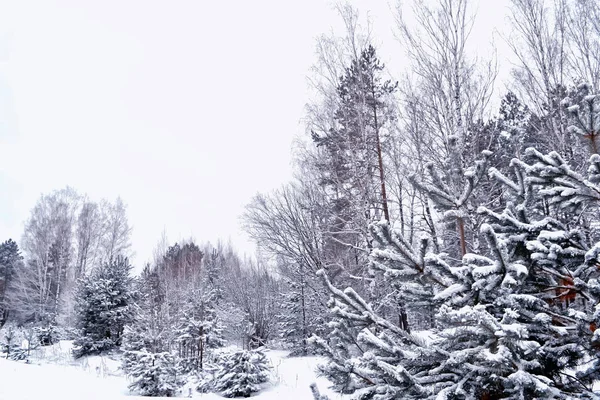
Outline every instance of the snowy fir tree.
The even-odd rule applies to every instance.
[[[173,396],[179,388],[179,373],[177,369],[177,362],[174,357],[169,351],[168,340],[171,335],[166,316],[166,306],[164,302],[164,295],[157,272],[146,266],[136,284],[136,294],[137,300],[133,308],[133,319],[125,328],[122,347],[124,351],[122,369],[131,381],[129,386],[130,390],[146,396]]]
[[[151,352],[144,350],[137,351],[133,350],[128,350],[128,359],[136,359],[126,371],[131,380],[129,387],[130,390],[143,396],[162,397],[174,397],[183,383],[178,373],[175,358],[170,352]]]
[[[293,356],[309,354],[312,350],[307,341],[309,337],[315,334],[324,335],[326,327],[325,313],[326,309],[322,305],[311,290],[306,278],[302,277],[296,282],[290,279],[286,280],[286,285],[284,293],[282,293],[282,301],[279,319],[279,324],[280,336],[287,344]]]
[[[404,302],[433,309],[433,320],[429,331],[407,331],[394,319],[381,317],[354,289],[340,290],[332,285],[325,272],[320,272],[332,294],[331,307],[333,334],[329,340],[314,337],[313,342],[329,357],[323,369],[338,391],[354,394],[357,399],[425,398],[446,399],[530,399],[595,397],[590,388],[598,376],[598,320],[600,238],[591,227],[597,222],[600,203],[600,155],[591,154],[587,176],[579,174],[556,153],[543,154],[528,148],[524,160],[514,159],[511,164],[514,180],[491,168],[489,175],[505,186],[504,210],[500,213],[481,206],[475,212],[487,220],[478,231],[479,253],[467,252],[459,259],[434,251],[429,238],[423,238],[416,247],[385,221],[371,225],[371,232],[374,242],[370,265],[374,273],[383,275],[391,293],[401,293]],[[590,132],[598,129],[598,113],[593,113],[581,130]],[[448,194],[425,187],[425,193],[445,199]],[[467,180],[474,175],[467,171]]]
[[[0,244],[0,329],[6,322],[9,315],[9,300],[7,295],[9,287],[17,269],[22,263],[23,258],[16,242],[10,239]]]
[[[17,331],[16,327],[11,324],[6,327],[2,332],[0,336],[0,353],[4,353],[6,358],[16,360],[24,359],[27,356],[26,351],[22,351],[20,344],[20,338]]]
[[[124,326],[131,320],[133,295],[132,288],[132,280],[130,276],[131,267],[127,258],[117,257],[80,280],[76,294],[76,308],[78,336],[74,342],[74,354],[76,358],[89,354],[95,354],[110,350],[120,346],[122,339]]]
[[[306,289],[302,282],[298,284],[292,281],[287,281],[289,288],[282,296],[282,301],[281,314],[279,317],[279,323],[280,337],[290,345],[292,355],[306,355],[308,351],[307,341],[308,337],[308,325],[306,309],[306,297],[304,293]]]
[[[250,351],[239,351],[228,354],[223,354],[219,362],[219,369],[216,373],[214,379],[214,389],[225,397],[250,397],[250,395],[261,390],[263,384],[269,381],[270,371],[271,367],[264,353],[259,350],[252,350]]]
[[[178,354],[184,371],[195,370],[202,370],[205,359],[209,350],[223,346],[224,342],[223,337],[223,328],[213,304],[216,300],[216,291],[190,290],[186,292],[187,300],[184,305],[176,334],[176,339],[178,347]]]

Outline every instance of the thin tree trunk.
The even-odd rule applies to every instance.
[[[458,217],[457,220],[458,229],[459,233],[459,237],[461,254],[463,257],[466,253],[466,240],[465,235],[464,220],[460,217]]]
[[[203,368],[203,362],[204,348],[204,344],[202,339],[200,339],[200,370],[204,369]]]
[[[408,333],[410,333],[410,328],[408,322],[408,316],[405,308],[403,304],[400,304],[400,311],[398,316],[401,329],[402,329]]]
[[[426,220],[429,226],[431,231],[433,244],[435,248],[436,252],[439,252],[439,247],[438,243],[437,232],[435,228],[435,224],[432,217],[431,212],[428,201],[424,201],[425,209]]]
[[[373,106],[374,112],[374,119],[377,150],[379,170],[379,175],[381,186],[382,205],[385,218],[389,223],[390,219],[387,201],[387,197],[385,181],[384,170],[382,156],[381,143],[380,139],[378,122],[377,113],[377,107],[376,102]],[[372,89],[373,100],[375,98],[374,87]]]
[[[403,186],[401,182],[400,181],[399,188],[399,211],[402,235],[405,235],[405,220],[403,208]]]
[[[302,316],[302,320],[303,338],[302,336],[303,355],[307,355],[307,336],[306,313],[305,295],[304,280],[304,274],[302,266],[301,268],[301,296]]]

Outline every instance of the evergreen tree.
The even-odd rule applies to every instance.
[[[173,356],[170,352],[151,352],[143,350],[136,351],[130,350],[127,355],[131,366],[127,370],[127,374],[131,379],[129,389],[143,396],[164,397],[172,397],[176,395],[182,383],[178,373],[175,360]],[[131,361],[135,358],[135,362]]]
[[[168,328],[165,316],[166,312],[166,307],[164,303],[164,295],[157,272],[146,266],[140,278],[136,280],[135,285],[136,300],[132,307],[132,318],[126,326],[123,338],[123,348],[125,352],[124,359],[124,371],[128,371],[128,353],[131,351],[145,350],[151,352],[161,352],[167,349],[167,334]]]
[[[488,159],[492,153],[484,149],[481,159],[474,162],[474,165],[468,168],[463,167],[463,157],[455,137],[451,137],[449,141],[450,155],[445,164],[445,170],[441,171],[432,163],[427,164],[427,179],[413,175],[411,179],[412,184],[429,198],[441,214],[446,225],[446,232],[450,235],[444,236],[443,250],[449,253],[452,257],[459,258],[468,252],[469,236],[473,235],[473,226],[477,226],[476,221],[470,221],[472,216],[471,212],[481,200],[478,200],[474,194],[476,188],[486,172]],[[471,226],[471,232],[466,229]]]
[[[21,344],[20,340],[22,338],[15,326],[9,323],[0,333],[0,353],[5,353],[6,359],[19,360],[25,359],[27,355],[27,351],[21,348]]]
[[[19,268],[22,263],[23,258],[21,255],[18,245],[11,239],[8,240],[0,244],[0,329],[5,324],[8,318],[9,311],[8,296],[9,286],[17,268]]]
[[[117,256],[117,258],[100,267],[91,274],[80,280],[76,295],[76,308],[77,320],[76,324],[79,331],[79,335],[74,342],[74,356],[79,357],[89,354],[95,354],[113,349],[121,345],[124,326],[131,320],[133,295],[132,286],[132,280],[130,276],[131,267],[127,258]]]
[[[383,157],[385,150],[385,137],[395,116],[390,106],[397,84],[381,79],[384,67],[378,58],[374,46],[366,46],[345,70],[337,88],[338,105],[331,128],[324,132],[312,132],[312,140],[322,151],[317,153],[316,166],[320,176],[320,184],[327,193],[327,202],[328,220],[324,229],[328,232],[323,250],[330,260],[330,264],[343,268],[350,275],[364,276],[363,265],[364,257],[356,249],[369,247],[367,227],[372,220],[381,217],[389,219],[389,215]]]
[[[158,272],[146,265],[140,278],[136,283],[136,294],[137,298],[132,310],[133,318],[125,328],[123,338],[123,371],[132,380],[128,388],[145,396],[174,396],[179,388],[181,383],[176,359],[169,351],[169,339],[172,335],[167,314],[164,291]]]
[[[195,370],[202,370],[204,361],[207,355],[208,350],[220,347],[224,345],[223,334],[223,328],[215,310],[214,305],[216,298],[216,292],[211,291],[203,292],[200,290],[188,290],[185,296],[187,300],[185,303],[176,333],[176,339],[178,343],[179,357],[182,361],[184,371]]]
[[[354,195],[366,203],[360,204],[358,210],[360,215],[372,213],[373,209],[383,210],[385,218],[389,219],[383,174],[383,166],[381,158],[381,141],[380,134],[383,128],[390,121],[391,115],[388,103],[397,86],[390,81],[382,81],[381,76],[384,67],[377,57],[375,48],[370,44],[346,70],[337,89],[340,100],[340,106],[335,115],[337,125],[324,135],[313,134],[313,139],[318,146],[325,146],[328,156],[326,160],[332,164],[325,171],[331,175],[324,181],[342,193],[339,202],[355,203]],[[365,205],[370,208],[364,210]]]
[[[239,351],[229,354],[224,354],[219,363],[219,369],[215,375],[215,381],[214,386],[215,390],[225,397],[248,397],[261,389],[261,384],[268,382],[269,378],[270,365],[264,353],[260,351],[255,350],[253,351]]]
[[[385,221],[370,226],[374,246],[369,263],[375,274],[382,274],[389,287],[388,293],[400,293],[404,302],[430,307],[435,311],[428,332],[407,332],[394,320],[378,314],[373,307],[352,289],[340,290],[332,285],[325,273],[321,273],[332,294],[331,306],[333,335],[329,341],[319,338],[313,340],[329,358],[323,369],[337,390],[354,394],[359,399],[417,398],[422,399],[477,399],[496,398],[519,399],[564,399],[594,397],[591,386],[600,375],[597,361],[599,284],[600,237],[588,228],[596,222],[600,204],[600,156],[592,153],[587,177],[578,173],[557,153],[543,154],[533,149],[527,149],[524,160],[514,159],[511,163],[516,182],[492,168],[489,174],[505,186],[507,201],[501,213],[480,205],[476,212],[488,221],[481,226],[477,237],[482,243],[477,253],[466,252],[459,261],[445,253],[437,253],[427,237],[416,248]],[[589,118],[578,117],[588,123],[581,129],[588,132],[600,128],[596,113],[584,111]],[[444,191],[424,186],[424,193],[446,198]],[[464,213],[476,213],[468,209]]]
[[[319,302],[316,294],[312,292],[307,282],[308,275],[296,282],[288,279],[282,295],[281,315],[279,319],[280,331],[280,336],[288,345],[291,351],[290,355],[307,355],[312,349],[308,344],[307,340],[313,335],[324,335],[326,327],[324,308]]]

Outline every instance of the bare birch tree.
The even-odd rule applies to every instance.
[[[409,71],[400,86],[400,134],[403,146],[396,150],[397,156],[405,160],[403,175],[405,179],[412,175],[422,176],[432,164],[445,173],[444,182],[457,200],[461,197],[465,181],[465,168],[478,158],[480,150],[472,139],[480,121],[490,114],[489,108],[497,72],[495,56],[484,62],[469,49],[476,14],[470,0],[437,0],[433,1],[413,0],[410,8],[398,1],[396,10],[397,36],[410,62]],[[442,238],[446,250],[458,257],[467,251],[466,238],[476,225],[467,227],[465,221],[459,217],[444,220],[444,226],[436,226],[440,221],[427,199],[412,188],[403,192],[403,203],[411,217],[409,223],[402,221],[408,232],[408,237],[415,240],[417,230],[425,230],[433,237],[436,244]]]
[[[31,217],[26,223],[21,245],[26,257],[27,261],[24,267],[17,271],[17,282],[21,284],[15,299],[21,306],[25,306],[26,310],[19,310],[25,313],[24,318],[48,322],[55,319],[59,308],[61,297],[69,283],[73,261],[72,235],[75,228],[75,217],[79,199],[78,194],[71,188],[67,188],[41,197],[31,213]]]
[[[568,4],[566,30],[569,43],[569,50],[567,56],[567,61],[572,77],[575,81],[583,82],[590,85],[593,93],[597,93],[600,89],[600,4],[595,0],[571,0]]]
[[[88,268],[96,266],[99,261],[99,250],[100,240],[104,223],[102,219],[103,215],[98,204],[89,200],[85,200],[82,205],[77,220],[77,228],[75,234],[77,253],[76,263],[74,271],[74,279],[78,279],[83,276],[88,272]]]
[[[419,135],[424,136],[432,158],[439,163],[445,160],[450,153],[449,142],[451,137],[456,137],[459,147],[464,148],[466,137],[472,123],[484,117],[487,112],[497,72],[495,56],[484,62],[468,54],[468,45],[473,27],[475,15],[469,0],[438,0],[431,2],[420,0],[413,0],[410,17],[407,17],[408,10],[402,2],[398,2],[396,10],[397,36],[405,51],[410,62],[410,71],[404,82],[400,87],[401,95],[408,103],[402,106],[404,117],[408,116],[416,110],[420,113]]]
[[[119,196],[114,203],[104,202],[102,207],[104,215],[104,224],[100,246],[101,256],[104,261],[108,261],[119,255],[127,257],[130,256],[131,241],[130,243],[132,229],[129,224],[126,212],[127,207]]]

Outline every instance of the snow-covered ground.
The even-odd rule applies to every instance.
[[[70,355],[71,343],[66,340],[53,346],[37,350],[31,357],[31,364],[0,359],[0,400],[45,400],[142,399],[129,393],[126,379],[119,370],[120,361],[107,357],[93,356],[74,361]],[[315,369],[320,360],[316,357],[287,358],[287,351],[268,350],[267,354],[273,366],[273,381],[271,385],[251,398],[258,400],[312,400],[309,385],[315,381],[321,392],[329,395],[332,400],[338,400],[344,398],[327,390],[328,383],[326,379],[316,376]],[[210,394],[192,393],[192,397],[207,400],[223,399],[220,395]],[[181,397],[187,397],[185,392]]]

